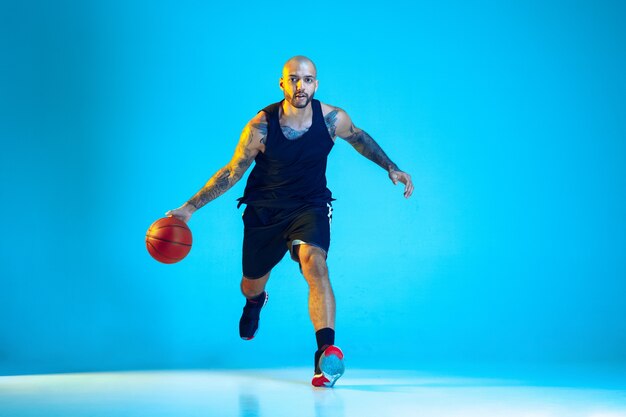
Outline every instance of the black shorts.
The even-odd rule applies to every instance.
[[[319,247],[328,253],[330,242],[330,229],[332,218],[332,206],[329,202],[323,205],[317,204],[309,204],[289,209],[265,207],[246,206],[243,215],[244,228],[243,255],[242,264],[244,277],[257,280],[266,274],[281,261],[287,251],[291,252],[292,259],[297,260],[293,252],[294,245],[307,244]]]

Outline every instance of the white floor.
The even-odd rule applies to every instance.
[[[413,372],[350,370],[333,389],[314,388],[309,385],[310,369],[275,369],[254,371],[191,371],[92,373],[0,377],[0,417],[44,416],[49,417],[133,417],[137,416],[216,417],[396,417],[439,417],[488,417],[492,416],[515,417],[626,417],[626,391],[623,387],[598,389],[577,387],[533,385],[519,381],[453,377]]]

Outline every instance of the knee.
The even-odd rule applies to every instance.
[[[321,277],[326,277],[327,275],[326,253],[322,249],[312,246],[305,246],[300,249],[299,254],[299,258],[303,271],[310,271],[314,276]]]
[[[240,287],[242,293],[244,297],[248,298],[252,298],[256,296],[254,288],[244,280],[242,279]]]
[[[253,298],[261,294],[264,290],[265,285],[264,284],[264,277],[260,279],[250,279],[243,276],[240,286],[242,294],[247,298]]]

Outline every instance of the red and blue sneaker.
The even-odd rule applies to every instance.
[[[339,347],[332,345],[324,350],[320,357],[318,365],[319,371],[316,372],[311,382],[314,387],[333,387],[336,381],[343,375],[345,368],[343,360],[344,356],[343,353]]]
[[[261,309],[265,306],[269,298],[267,293],[265,291],[253,299],[248,299],[245,306],[244,306],[242,315],[240,319],[239,326],[240,337],[245,340],[252,340],[256,334],[258,330]]]

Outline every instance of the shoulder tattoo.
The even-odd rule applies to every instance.
[[[265,145],[267,137],[268,129],[267,123],[263,122],[264,123],[256,123],[252,124],[252,127],[257,130],[258,130],[261,135],[261,137],[260,142]]]
[[[336,132],[337,116],[339,109],[337,109],[328,113],[324,118],[325,123],[331,137],[333,138],[336,136]]]

